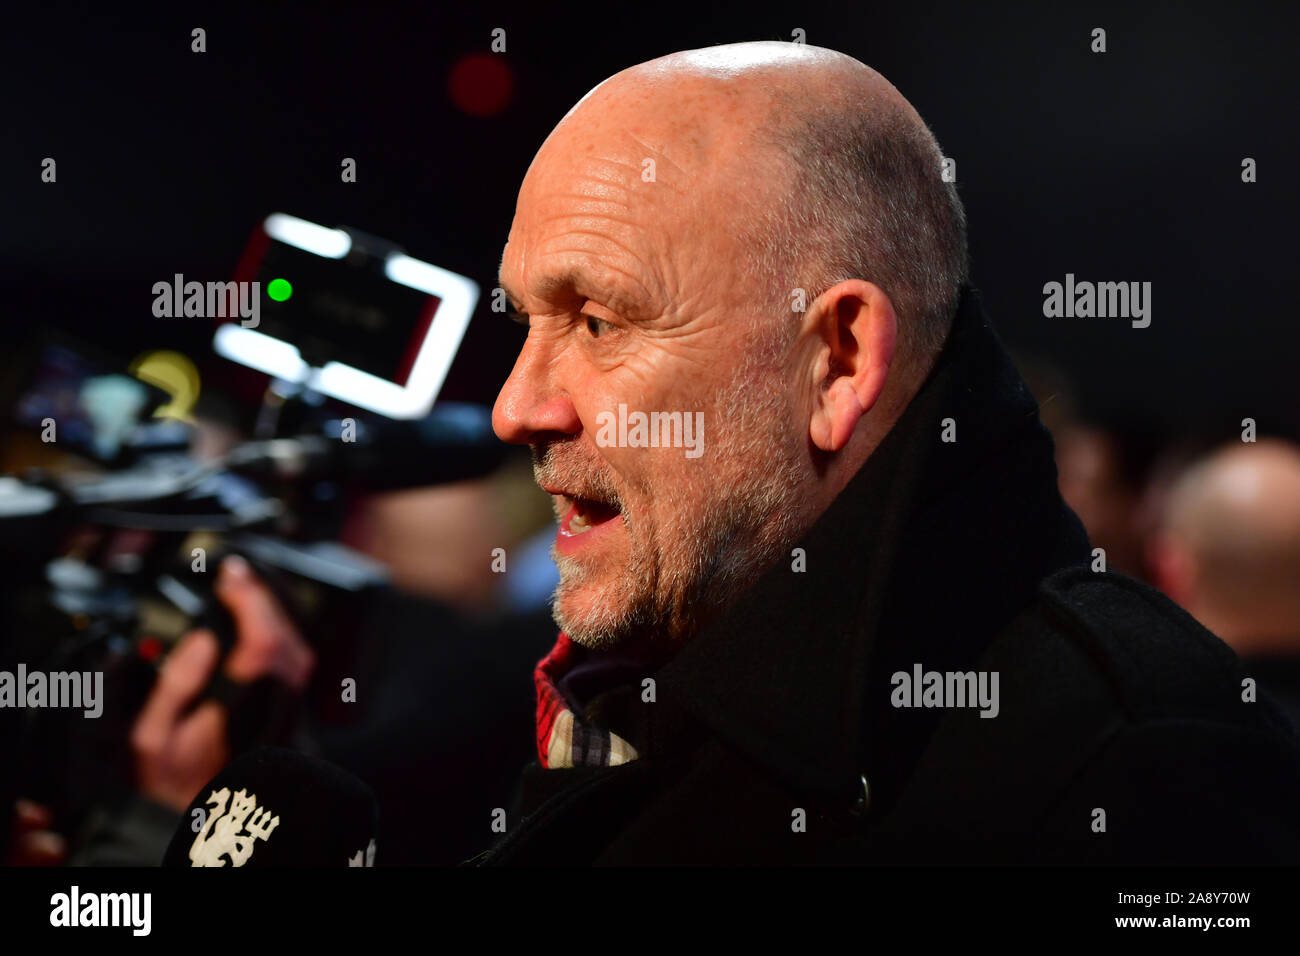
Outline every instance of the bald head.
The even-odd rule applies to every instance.
[[[885,77],[853,58],[829,49],[775,41],[730,44],[671,54],[624,70],[599,84],[572,108],[547,141],[604,134],[617,127],[647,149],[642,161],[668,159],[668,169],[654,170],[660,178],[688,172],[700,222],[732,231],[743,262],[745,287],[779,334],[793,334],[796,290],[808,301],[841,280],[857,278],[877,284],[890,298],[898,317],[899,361],[926,370],[945,339],[968,268],[965,215],[954,184],[943,181],[941,148],[915,109]]]
[[[555,553],[562,579],[554,605],[558,622],[579,643],[611,645],[637,634],[683,640],[737,596],[823,513],[888,433],[919,386],[949,323],[965,271],[964,224],[954,191],[942,181],[939,149],[913,109],[889,83],[859,62],[831,51],[785,43],[747,43],[675,54],[624,70],[593,89],[561,121],[542,146],[524,178],[502,263],[500,283],[529,327],[528,337],[493,411],[499,437],[532,446],[538,483],[552,494],[561,526]],[[633,414],[694,423],[704,440],[685,458],[662,433],[648,446],[606,426]]]
[[[1161,555],[1157,563],[1173,596],[1243,654],[1264,649],[1260,644],[1275,641],[1290,644],[1292,654],[1300,651],[1300,449],[1287,442],[1268,440],[1247,444],[1234,444],[1189,469],[1172,488],[1163,525]]]

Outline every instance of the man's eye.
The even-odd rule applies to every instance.
[[[604,332],[612,328],[611,324],[602,320],[585,314],[587,329],[593,338],[598,337]]]

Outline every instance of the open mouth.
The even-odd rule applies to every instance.
[[[572,536],[582,534],[617,517],[621,514],[616,505],[581,497],[572,498],[565,496],[570,504],[561,523]]]
[[[603,536],[602,532],[617,526],[622,515],[620,507],[615,503],[572,494],[558,489],[547,488],[548,493],[552,494],[556,500],[556,509],[560,516],[557,543],[565,551],[568,547],[583,544]]]

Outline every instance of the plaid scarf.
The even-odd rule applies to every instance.
[[[537,696],[536,740],[539,761],[542,767],[550,769],[584,766],[616,766],[639,758],[638,750],[631,742],[599,724],[593,719],[603,692],[637,682],[648,673],[646,661],[614,652],[593,652],[572,641],[561,632],[553,649],[537,666],[534,674]]]

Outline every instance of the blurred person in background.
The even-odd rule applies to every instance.
[[[534,484],[529,456],[517,456],[485,479],[369,495],[356,502],[343,536],[344,542],[380,561],[388,568],[394,586],[405,593],[441,602],[467,615],[479,617],[510,611],[525,613],[544,610],[560,578],[548,550],[554,534],[550,501]],[[491,549],[503,549],[499,560],[492,560]]]
[[[1013,353],[1015,362],[1040,407],[1041,420],[1053,437],[1060,495],[1084,524],[1092,546],[1105,550],[1107,568],[1146,580],[1140,507],[1143,493],[1131,448],[1110,429],[1086,420],[1079,412],[1075,392],[1066,374],[1054,363],[1040,357]]]
[[[1273,439],[1250,443],[1232,443],[1187,469],[1170,489],[1159,531],[1152,542],[1150,560],[1157,586],[1231,646],[1246,663],[1249,671],[1300,727],[1300,448],[1290,442]]]

